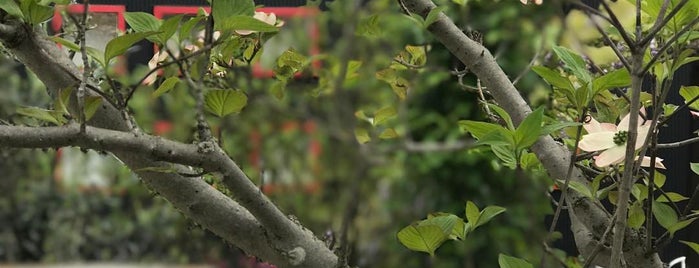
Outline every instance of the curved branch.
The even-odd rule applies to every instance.
[[[470,39],[445,15],[441,13],[436,21],[428,27],[429,31],[472,72],[478,76],[494,98],[511,116],[514,122],[518,124],[532,111],[531,109],[486,48]],[[572,205],[568,212],[573,220],[573,229],[578,247],[581,251],[583,256],[588,256],[595,247],[598,239],[602,237],[608,223],[610,215],[592,200],[584,197],[571,189],[568,194],[570,198],[567,203]],[[532,149],[553,179],[562,179],[566,177],[569,163],[569,153],[567,149],[559,145],[549,136],[541,136]],[[636,232],[627,228],[626,235],[629,246],[625,252],[627,263],[633,267],[662,267],[662,263],[657,254],[646,256],[642,244],[642,237]],[[435,6],[431,0],[402,0],[405,6],[411,13],[415,13],[425,17]],[[575,168],[571,180],[587,183],[579,170]],[[600,256],[600,261],[594,260],[593,264],[607,266]]]
[[[249,253],[276,264],[279,267],[333,267],[337,262],[337,257],[307,230],[299,224],[288,219],[252,184],[232,160],[221,161],[226,155],[214,144],[206,151],[208,156],[219,160],[214,163],[198,163],[208,170],[222,170],[225,185],[234,190],[237,199],[244,207],[214,189],[202,180],[182,176],[176,173],[153,172],[143,168],[164,166],[155,155],[137,153],[125,143],[125,147],[114,148],[110,151],[143,179],[145,184],[165,198],[188,217]],[[47,87],[50,95],[55,97],[58,90],[77,86],[81,80],[78,69],[62,50],[49,40],[43,30],[30,28],[23,23],[8,35],[1,35],[3,43],[12,45],[7,47],[10,53],[32,70]],[[139,135],[130,132],[128,118],[122,117],[119,109],[110,103],[103,102],[87,125],[94,127],[122,131],[121,134],[109,133],[118,137],[125,135],[138,140]],[[189,150],[189,146],[182,144],[170,144],[171,149]],[[95,128],[89,128],[88,132],[102,133]],[[175,166],[176,169],[184,171],[185,166]],[[94,91],[90,90],[87,95],[98,95]],[[163,145],[162,140],[153,140]],[[71,127],[66,127],[64,131],[70,131]],[[107,140],[102,139],[103,144],[108,144]],[[75,136],[74,141],[81,140]],[[299,259],[294,256],[304,256]]]

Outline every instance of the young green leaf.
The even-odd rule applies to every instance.
[[[629,228],[638,229],[642,226],[645,221],[645,213],[642,206],[642,202],[640,201],[635,201],[629,208],[628,218],[627,220]]]
[[[234,16],[238,15],[245,16],[252,18],[254,14],[255,5],[253,1],[245,0],[211,0],[212,8],[212,17],[213,15],[215,26],[214,24],[215,29],[221,29],[221,23],[228,18]]]
[[[540,107],[527,116],[520,124],[517,128],[514,137],[517,150],[527,148],[535,143],[539,136],[541,132],[542,128],[541,124],[543,119],[543,107]]]
[[[467,220],[471,225],[472,229],[475,229],[476,225],[478,221],[481,214],[481,213],[478,207],[471,201],[467,201],[467,203],[465,209],[465,215]]]
[[[174,76],[168,78],[160,84],[160,86],[152,93],[152,97],[155,98],[159,97],[163,94],[168,92],[176,86],[179,81],[179,78]]]
[[[506,122],[507,127],[511,130],[515,130],[515,128],[511,118],[509,114],[503,109],[497,105],[489,103],[488,102],[488,107],[492,110],[501,118]]]
[[[631,79],[627,69],[621,68],[610,72],[604,75],[593,80],[593,95],[596,95],[599,91],[604,90],[621,87],[625,87],[631,84]]]
[[[376,112],[374,118],[374,125],[376,126],[380,125],[393,118],[397,115],[397,111],[395,107],[389,106],[381,109]]]
[[[695,174],[699,175],[699,163],[690,163],[690,168]]]
[[[399,137],[398,133],[392,128],[387,128],[380,133],[379,136],[380,139],[391,139]]]
[[[159,31],[162,22],[157,18],[150,13],[140,12],[127,12],[124,14],[124,18],[131,28],[136,32],[152,32]]]
[[[570,188],[583,195],[590,198],[593,198],[593,195],[589,187],[581,182],[571,180],[568,185]],[[561,180],[558,181],[559,185],[563,185],[565,182]]]
[[[54,13],[54,9],[50,6],[42,5],[35,1],[31,0],[22,1],[22,10],[25,16],[29,23],[35,25],[44,22],[53,17]]]
[[[684,98],[685,102],[686,103],[699,96],[699,86],[682,86],[679,91],[680,95]],[[699,110],[699,101],[695,101],[689,105],[689,107],[695,110]]]
[[[658,202],[665,202],[663,203],[672,202],[678,202],[683,201],[688,199],[690,199],[678,193],[674,192],[666,192],[665,194],[661,195],[660,194],[656,200]],[[668,199],[669,197],[669,201]]]
[[[160,32],[157,36],[156,34],[155,39],[162,45],[166,44],[168,40],[172,37],[177,30],[183,15],[177,15],[168,18],[161,23],[160,27],[156,30]]]
[[[216,30],[243,30],[266,33],[267,32],[275,32],[280,31],[278,27],[266,23],[250,16],[238,15],[223,18],[221,22],[218,22],[218,19],[215,20],[219,26]]]
[[[102,103],[102,97],[98,96],[88,96],[86,97],[85,98],[85,103],[84,110],[85,118],[86,120],[90,120],[94,115]]]
[[[270,92],[276,99],[281,100],[284,98],[285,94],[286,84],[287,84],[286,80],[276,80],[270,87]]]
[[[463,219],[455,215],[449,213],[437,212],[438,213],[429,214],[427,219],[431,219],[437,217],[446,217],[450,218],[449,221],[453,216],[454,223],[453,227],[449,236],[449,239],[454,240],[462,240],[466,238],[467,232],[467,223],[465,223]],[[434,225],[440,225],[439,223]]]
[[[661,226],[667,229],[678,222],[678,218],[677,214],[672,207],[666,204],[655,201],[654,200],[652,210],[653,214],[656,219]]]
[[[402,229],[397,235],[398,240],[409,249],[428,253],[433,256],[436,249],[444,242],[448,239],[449,235],[448,233],[445,234],[440,226],[434,225],[423,225],[413,224]]]
[[[424,27],[428,27],[429,26],[433,23],[439,18],[439,14],[443,13],[441,12],[445,10],[446,10],[446,6],[439,6],[430,10],[430,11],[425,18],[424,23]]]
[[[670,237],[673,237],[676,232],[683,229],[688,226],[696,220],[698,218],[692,218],[690,219],[678,222],[674,224],[668,228],[668,232],[670,233]]]
[[[114,58],[126,52],[126,50],[138,42],[149,36],[155,35],[159,32],[155,32],[149,31],[151,32],[140,32],[128,34],[114,38],[107,43],[104,54],[104,63],[107,64]]]
[[[688,246],[693,250],[695,251],[695,253],[699,254],[699,244],[693,242],[685,241],[680,240],[679,242],[684,244]]]
[[[425,225],[435,225],[440,227],[445,234],[449,234],[451,239],[451,235],[457,222],[462,219],[457,216],[452,214],[448,214],[444,213],[439,215],[429,215],[428,218],[419,222],[418,225],[422,226]]]
[[[547,68],[543,66],[532,66],[532,70],[545,80],[549,84],[554,87],[564,90],[571,93],[574,92],[574,87],[568,78],[564,77],[557,71]]]
[[[0,1],[0,9],[4,10],[8,14],[15,17],[22,19],[24,19],[24,15],[18,4],[11,0],[9,1]]]
[[[488,222],[493,218],[498,215],[505,212],[506,210],[505,208],[497,206],[487,206],[487,207],[483,209],[480,213],[480,215],[476,224],[473,228],[474,229]]]
[[[186,22],[184,22],[180,28],[179,33],[179,40],[187,40],[191,35],[192,30],[198,25],[200,21],[204,19],[204,17],[202,16],[199,16],[188,19]]]
[[[581,82],[589,84],[591,81],[591,75],[588,71],[586,67],[586,63],[581,56],[569,49],[564,47],[558,46],[554,46],[553,50],[560,60],[564,62],[565,66],[570,72],[581,80]]]
[[[39,108],[37,107],[19,107],[16,112],[19,114],[37,119],[41,121],[46,121],[58,125],[60,124],[53,111]]]
[[[213,90],[206,93],[205,98],[205,106],[208,111],[213,114],[219,117],[223,117],[229,114],[234,113],[238,113],[246,106],[248,97],[242,92],[235,90],[229,89],[227,90]]]
[[[501,268],[533,268],[533,265],[525,260],[510,256],[502,254],[499,254],[498,260],[499,266]]]
[[[363,128],[356,128],[355,131],[355,137],[357,140],[359,144],[364,144],[372,140],[371,139],[367,130]]]

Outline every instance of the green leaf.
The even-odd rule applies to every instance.
[[[590,188],[585,184],[581,182],[577,181],[570,180],[568,186],[568,187],[585,196],[590,198],[594,198]],[[558,180],[560,186],[564,185],[565,181],[561,180]]]
[[[653,214],[656,219],[661,226],[667,229],[678,222],[678,217],[675,211],[669,205],[655,201],[654,200],[652,210]]]
[[[568,78],[564,77],[557,71],[547,68],[543,66],[532,66],[532,70],[545,80],[547,83],[556,88],[563,89],[566,91],[571,93],[574,92],[574,88],[572,84]]]
[[[204,17],[200,16],[196,16],[198,17],[193,17],[188,20],[181,25],[179,32],[179,41],[186,40],[191,37],[191,33],[193,28],[198,25],[200,21],[204,19]]]
[[[673,237],[676,232],[683,229],[695,221],[698,218],[692,218],[690,219],[678,222],[675,224],[674,224],[668,228],[668,232],[669,232],[671,237]]]
[[[270,87],[270,92],[277,100],[281,100],[284,98],[285,94],[286,84],[287,84],[286,80],[276,80]]]
[[[211,0],[212,8],[212,14],[214,21],[214,28],[219,31],[227,28],[223,26],[226,20],[234,16],[244,16],[253,19],[254,11],[255,7],[253,1],[249,0]]]
[[[70,50],[75,52],[80,53],[80,47],[76,44],[66,39],[56,36],[51,36],[50,39],[55,42],[62,45],[66,48]],[[86,47],[86,52],[91,58],[99,63],[103,66],[105,66],[105,62],[103,56],[104,53],[94,48],[90,47]]]
[[[685,244],[695,251],[695,253],[699,254],[699,244],[693,242],[685,241],[680,240],[679,242]]]
[[[645,213],[643,209],[641,201],[637,201],[633,203],[629,209],[628,218],[627,222],[629,227],[634,229],[638,229],[642,226],[645,221]]]
[[[439,6],[430,10],[430,11],[425,18],[424,23],[424,27],[428,27],[429,26],[433,23],[439,18],[439,14],[440,14],[448,7],[444,6]]]
[[[66,115],[70,114],[70,113],[67,108],[70,101],[70,97],[73,90],[73,88],[72,87],[68,87],[63,89],[59,89],[59,92],[58,96],[54,101],[54,110],[64,115]]]
[[[156,30],[161,33],[155,36],[158,40],[160,44],[165,45],[167,42],[174,34],[177,30],[183,15],[178,15],[170,17],[163,21],[159,28]]]
[[[584,83],[588,84],[592,81],[590,73],[587,70],[585,62],[581,56],[569,49],[564,47],[558,46],[554,46],[553,50],[560,60],[564,62],[565,68],[569,71]]]
[[[542,127],[541,134],[542,135],[547,135],[557,131],[561,129],[571,127],[584,125],[582,123],[576,122],[556,121],[554,121],[554,122],[550,124],[546,124]]]
[[[674,192],[668,192],[664,194],[666,195],[659,195],[657,199],[655,200],[658,202],[678,202],[683,201],[688,199],[690,199],[678,193]],[[669,197],[669,201],[668,199]]]
[[[503,109],[497,105],[489,103],[488,102],[488,107],[492,110],[501,118],[506,122],[507,127],[511,130],[515,130],[515,128],[511,118],[509,114]]]
[[[54,13],[54,9],[51,7],[37,3],[36,1],[30,0],[26,0],[22,2],[22,6],[23,12],[29,23],[35,25],[44,22],[53,17]]]
[[[279,31],[279,28],[273,25],[268,24],[250,16],[236,15],[232,16],[223,18],[221,22],[216,24],[220,25],[216,30],[245,30],[264,33],[267,32],[275,32]],[[215,22],[218,22],[218,19],[215,19]]]
[[[127,12],[124,14],[124,18],[131,28],[137,33],[142,32],[152,32],[159,31],[162,22],[151,14],[143,12]]]
[[[0,1],[0,9],[4,10],[6,12],[10,15],[21,19],[24,19],[24,15],[22,11],[18,5],[12,0],[8,0],[10,1],[4,0],[6,1]]]
[[[106,46],[104,56],[104,63],[108,65],[111,59],[120,55],[126,52],[126,50],[138,42],[149,36],[155,35],[159,33],[157,32],[139,32],[135,33],[127,34],[117,37],[109,41]]]
[[[461,6],[465,6],[467,2],[467,0],[452,0],[452,2],[456,4]]]
[[[690,168],[695,174],[699,175],[699,163],[690,163]]]
[[[695,98],[699,95],[699,86],[682,86],[679,91],[680,95],[684,98],[685,102],[686,103]],[[693,103],[689,105],[690,108],[695,110],[699,110],[699,101],[694,101]]]
[[[457,237],[452,236],[455,227],[458,221],[464,222],[457,216],[452,214],[442,213],[441,214],[429,215],[428,214],[428,218],[419,222],[418,225],[422,226],[423,225],[434,225],[439,226],[444,233],[449,235],[449,239],[453,239]]]
[[[627,69],[621,68],[610,72],[604,75],[593,80],[593,94],[597,94],[599,91],[604,90],[621,87],[625,87],[630,85],[631,79]]]
[[[391,139],[399,137],[398,133],[392,128],[387,128],[380,133],[379,136],[380,139]]]
[[[54,111],[43,109],[36,107],[19,107],[16,112],[19,114],[37,119],[41,121],[46,121],[58,125],[60,124],[58,120],[54,114]]]
[[[481,213],[478,207],[471,201],[467,201],[467,203],[465,209],[465,215],[467,220],[471,226],[471,227],[475,227],[478,222]],[[472,228],[472,230],[474,229],[476,228]]]
[[[496,216],[500,214],[505,212],[506,210],[505,208],[497,206],[487,206],[487,207],[483,209],[480,213],[477,223],[473,228],[474,230],[478,227],[483,225],[491,220]]]
[[[463,219],[455,215],[449,213],[438,212],[428,215],[428,220],[435,217],[448,217],[448,221],[454,220],[453,228],[451,230],[449,237],[449,239],[454,240],[462,240],[466,238],[467,232],[467,223],[465,223]],[[439,223],[444,219],[439,219],[434,225],[440,225],[443,223]],[[425,222],[424,220],[421,224]],[[447,229],[446,232],[449,232]]]
[[[376,37],[382,35],[382,29],[379,23],[379,15],[375,14],[368,17],[361,19],[358,24],[354,34],[367,37]]]
[[[514,139],[515,139],[516,149],[522,149],[527,148],[535,143],[538,138],[540,134],[542,129],[541,125],[543,118],[543,107],[540,107],[527,116],[520,124],[517,128],[515,132]]]
[[[516,154],[510,145],[492,144],[491,147],[492,152],[502,161],[504,165],[512,169],[515,169],[517,164]]]
[[[495,124],[485,122],[468,120],[462,120],[458,122],[458,123],[461,130],[467,133],[471,133],[472,136],[477,139],[480,139],[484,137],[488,134],[499,129],[501,129],[507,132],[502,126]]]
[[[237,90],[229,89],[227,90],[213,90],[206,93],[205,98],[205,104],[207,111],[219,117],[222,117],[232,113],[239,113],[247,104],[247,95]]]
[[[152,97],[155,98],[159,97],[163,94],[168,92],[176,86],[179,81],[178,77],[173,76],[168,78],[160,84],[160,86],[152,93]]]
[[[381,109],[376,112],[374,118],[374,125],[376,126],[380,125],[393,118],[397,115],[397,111],[395,107],[391,106],[389,106]]]
[[[510,256],[502,254],[499,254],[498,260],[499,266],[501,268],[533,268],[533,265],[525,260]]]
[[[85,118],[86,120],[90,120],[94,115],[102,103],[102,97],[98,96],[86,96],[84,104],[85,104],[84,108]]]
[[[364,144],[370,141],[371,141],[371,139],[367,130],[362,128],[356,128],[355,131],[355,136],[357,140],[360,144]]]
[[[429,253],[432,257],[436,249],[449,238],[449,234],[445,234],[440,226],[434,225],[421,225],[413,224],[402,229],[397,235],[398,240],[409,249],[415,251],[419,251]]]

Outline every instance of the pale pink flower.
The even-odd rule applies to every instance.
[[[630,116],[626,114],[617,126],[609,123],[600,123],[593,118],[588,123],[583,126],[588,133],[582,137],[579,143],[579,148],[587,152],[604,151],[594,158],[594,164],[598,167],[605,167],[611,165],[620,164],[625,158],[629,120]],[[640,117],[637,130],[638,133],[635,148],[637,150],[643,146],[649,131],[650,126],[650,122],[644,122]],[[661,158],[656,158],[655,167],[665,169]],[[650,166],[650,157],[643,157],[641,164],[643,166]]]
[[[276,16],[274,13],[256,12],[255,13],[253,17],[256,19],[276,27],[281,27],[285,24],[282,20],[278,21]],[[236,30],[235,32],[240,35],[248,35],[253,33],[256,31],[244,30]]]
[[[148,66],[150,70],[152,70],[156,68],[159,64],[159,63],[163,62],[167,59],[168,55],[166,51],[162,51],[155,53],[151,60],[148,62]],[[145,79],[144,78],[143,84],[148,85],[150,85],[154,83],[158,75],[158,72],[155,72],[151,74]]]

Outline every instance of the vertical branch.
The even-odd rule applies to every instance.
[[[636,159],[635,154],[635,145],[637,140],[639,116],[637,112],[640,108],[640,95],[642,87],[643,77],[639,72],[643,67],[643,50],[636,47],[632,47],[631,65],[631,98],[626,149],[626,157],[624,163],[624,170],[622,178],[619,184],[616,218],[614,232],[610,268],[617,268],[621,267],[622,250],[627,226],[627,218],[628,204],[631,188],[634,182],[634,163]]]
[[[89,61],[86,50],[86,39],[87,25],[89,5],[89,0],[85,0],[83,5],[84,11],[83,9],[82,20],[78,25],[80,42],[80,48],[83,65],[83,71],[82,75],[77,92],[77,98],[78,110],[80,125],[80,133],[85,133],[86,129],[86,121],[84,109],[85,103],[84,102],[87,82],[90,76],[90,66]]]

